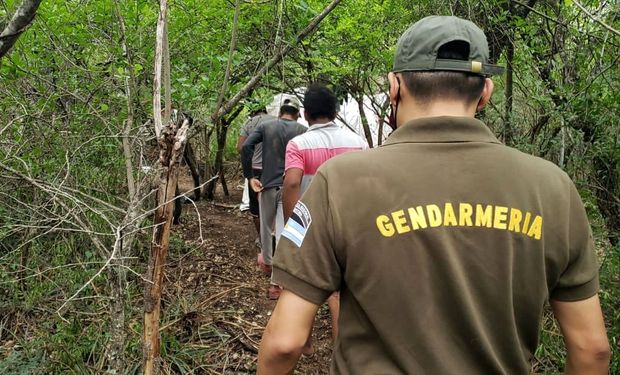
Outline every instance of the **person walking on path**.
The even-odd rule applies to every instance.
[[[259,206],[260,224],[261,252],[258,261],[263,271],[271,275],[271,269],[274,246],[272,238],[274,234],[277,243],[284,225],[281,195],[281,190],[283,179],[286,147],[289,141],[296,136],[305,132],[307,128],[298,123],[300,104],[296,98],[284,99],[277,119],[258,124],[246,139],[242,147],[242,165],[245,178],[249,180],[251,189],[256,192],[260,192]],[[255,176],[252,167],[252,156],[258,143],[262,143],[262,170],[260,176]],[[267,292],[269,299],[277,299],[280,294],[280,289],[276,284],[271,283]]]
[[[245,141],[252,131],[260,124],[264,122],[275,120],[276,117],[267,114],[265,107],[253,112],[251,117],[243,126],[239,135],[237,145],[237,149],[240,154],[242,153],[242,147]],[[247,188],[249,199],[249,209],[258,237],[255,242],[260,248],[260,225],[258,192],[254,191],[249,185],[249,181],[246,177],[246,186],[244,192]],[[257,178],[260,178],[262,167],[262,143],[255,144],[254,152],[252,156],[252,175]]]
[[[273,266],[273,280],[284,288],[265,330],[259,350],[258,374],[292,373],[310,331],[317,309],[333,291],[341,290],[340,323],[331,366],[331,374],[385,373],[432,374],[527,374],[537,346],[544,305],[549,300],[567,347],[566,374],[608,374],[610,350],[598,296],[598,267],[590,226],[578,191],[566,173],[552,163],[501,144],[485,124],[473,117],[489,102],[494,86],[489,76],[501,74],[502,68],[489,63],[487,37],[474,23],[456,17],[434,16],[417,21],[400,38],[396,47],[393,71],[388,75],[392,122],[397,128],[381,148],[345,154],[323,164],[295,209],[296,241],[281,239]]]
[[[294,213],[294,208],[300,197],[310,183],[320,165],[333,157],[347,152],[367,149],[368,145],[364,139],[350,130],[342,128],[334,123],[337,112],[337,98],[330,89],[323,85],[315,84],[308,87],[304,95],[304,117],[310,126],[307,132],[292,139],[287,145],[285,163],[285,172],[282,197],[285,223]],[[339,296],[335,291],[327,300],[332,320],[332,336],[334,340],[337,336],[338,328]],[[294,227],[285,226],[281,235],[293,241],[297,240]],[[305,354],[313,353],[312,341],[310,336],[305,348]]]

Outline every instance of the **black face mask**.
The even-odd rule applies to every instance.
[[[396,79],[398,83],[398,89],[396,99],[396,104],[394,105],[390,104],[390,108],[391,108],[390,114],[388,118],[388,125],[393,129],[391,130],[396,130],[397,126],[397,115],[398,107],[400,99],[400,81],[398,77],[396,77]]]

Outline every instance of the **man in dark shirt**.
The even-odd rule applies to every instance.
[[[257,125],[244,142],[242,149],[242,163],[244,175],[250,182],[250,188],[257,192],[261,192],[259,200],[261,249],[262,260],[259,256],[259,264],[264,271],[271,274],[271,269],[273,250],[272,233],[275,233],[277,244],[284,225],[281,190],[284,172],[286,147],[289,141],[296,136],[305,132],[306,128],[296,121],[299,117],[300,102],[295,98],[285,99],[280,109],[279,118],[271,121],[267,121]],[[259,179],[255,177],[252,167],[252,159],[256,145],[262,142],[262,172]],[[271,284],[268,290],[268,299],[278,299],[281,290],[276,284]]]
[[[249,120],[245,123],[240,132],[237,144],[237,149],[239,153],[241,153],[243,144],[252,131],[260,124],[269,121],[275,120],[277,117],[269,115],[264,107],[261,107],[258,111],[254,112]],[[260,248],[260,226],[259,211],[258,192],[254,191],[249,185],[249,180],[246,179],[249,199],[249,210],[253,220],[258,237],[255,242]],[[262,143],[257,143],[255,147],[252,159],[253,176],[260,178],[262,167]]]

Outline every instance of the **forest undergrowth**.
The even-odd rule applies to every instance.
[[[331,87],[348,113],[338,120],[376,147],[390,134],[384,122],[389,112],[386,75],[393,67],[394,47],[400,34],[413,22],[431,14],[455,15],[475,21],[487,34],[491,63],[506,66],[505,75],[494,77],[495,89],[491,102],[479,116],[502,143],[557,164],[575,182],[590,218],[600,264],[600,297],[612,350],[611,373],[620,375],[620,73],[620,8],[618,2],[581,1],[417,1],[403,0],[351,1],[327,0],[272,1],[212,0],[206,2],[126,0],[100,1],[54,0],[10,0],[0,2],[0,179],[0,374],[141,374],[145,280],[153,239],[152,212],[160,146],[157,137],[160,120],[174,107],[194,119],[185,149],[202,182],[224,173],[231,196],[224,195],[221,182],[204,185],[197,205],[184,204],[182,223],[173,227],[163,290],[160,322],[162,367],[169,374],[240,374],[255,373],[257,348],[273,304],[264,297],[267,281],[256,268],[254,234],[250,217],[238,211],[240,175],[236,140],[250,113],[319,80]],[[562,372],[566,353],[558,327],[547,308],[532,370],[541,374]],[[300,362],[299,374],[327,373],[331,347],[328,312],[322,307],[315,328],[317,352]],[[193,181],[184,169],[181,191],[190,191]]]
[[[174,235],[165,278],[165,291],[162,299],[161,340],[163,367],[168,374],[250,374],[255,372],[260,337],[275,304],[264,296],[268,281],[257,269],[255,264],[256,248],[254,244],[255,233],[248,215],[239,211],[240,190],[237,183],[231,197],[222,197],[220,191],[216,201],[185,205],[181,224],[173,228]],[[79,300],[72,312],[58,314],[45,306],[59,305],[66,296],[51,292],[56,288],[83,281],[86,271],[83,266],[63,267],[53,273],[53,277],[48,276],[54,266],[16,283],[8,283],[16,271],[3,271],[0,286],[0,374],[97,374],[103,371],[108,309],[106,299],[101,293],[105,288],[105,277],[93,284],[93,295]],[[620,261],[617,250],[611,249],[604,239],[604,233],[596,232],[598,226],[594,225],[602,265],[601,296],[614,355],[611,374],[618,373],[618,346],[620,311],[619,279]],[[139,287],[147,253],[146,247],[129,265],[135,272],[128,281],[126,312],[127,318],[126,374],[141,374],[142,295]],[[534,372],[543,374],[561,371],[565,355],[563,342],[551,313],[547,311],[544,316],[541,339],[532,368]],[[317,351],[312,357],[303,357],[298,368],[299,374],[326,374],[329,367],[331,348],[329,315],[327,309],[322,308],[317,319],[314,334]],[[148,233],[144,233],[138,242],[148,244]],[[59,264],[70,264],[66,259],[60,259]]]
[[[258,349],[261,336],[275,303],[265,297],[268,280],[256,267],[255,233],[249,216],[238,209],[241,192],[236,184],[230,197],[223,197],[219,191],[215,202],[203,201],[185,205],[181,224],[174,227],[166,271],[160,330],[163,367],[168,374],[250,374],[255,372]],[[99,279],[93,286],[93,295],[80,300],[73,312],[59,315],[54,311],[40,307],[61,304],[65,295],[49,292],[60,284],[83,280],[86,272],[82,267],[63,267],[64,272],[55,274],[53,280],[44,273],[22,281],[24,290],[18,287],[11,290],[5,281],[15,275],[10,271],[2,274],[0,306],[0,374],[102,374],[105,358],[108,307],[105,297],[98,295],[105,288],[106,278]],[[140,288],[148,251],[145,247],[128,265],[136,272],[128,280],[126,311],[127,321],[126,374],[140,374],[142,365],[141,337],[143,297]],[[330,324],[327,309],[321,309],[317,319],[314,333],[316,353],[300,361],[299,374],[327,373],[331,348]],[[138,242],[148,244],[150,233],[144,233]]]

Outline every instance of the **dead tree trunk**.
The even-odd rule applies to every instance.
[[[156,31],[155,66],[153,85],[153,115],[156,134],[158,138],[160,153],[159,159],[161,168],[157,194],[157,203],[154,218],[154,229],[147,272],[145,277],[147,281],[144,292],[143,366],[145,375],[158,374],[161,366],[160,353],[159,326],[161,297],[164,269],[167,257],[175,194],[178,180],[179,162],[183,155],[189,126],[189,120],[185,119],[179,130],[176,124],[168,120],[164,128],[162,122],[161,93],[162,62],[169,65],[169,61],[161,62],[168,57],[167,48],[166,26],[167,20],[167,0],[160,0],[160,8]],[[164,87],[169,91],[169,74],[164,73]],[[165,114],[169,115],[167,102]]]
[[[160,307],[164,269],[168,252],[176,185],[178,180],[179,168],[179,162],[183,156],[183,152],[187,137],[187,133],[189,126],[189,121],[185,120],[179,130],[175,124],[171,122],[162,131],[162,136],[159,142],[161,171],[157,195],[157,206],[154,217],[154,229],[148,268],[146,276],[147,283],[145,288],[144,303],[144,375],[158,374],[160,362],[159,355],[160,351],[159,330]]]

